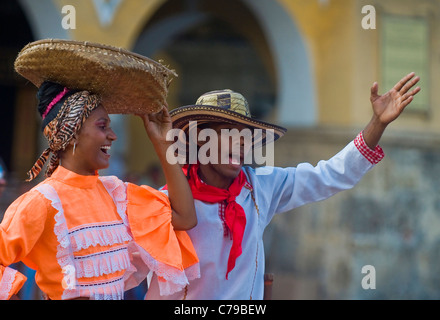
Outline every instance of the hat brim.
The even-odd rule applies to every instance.
[[[16,59],[14,66],[16,71],[38,87],[47,80],[61,84],[71,89],[86,90],[99,95],[103,105],[110,114],[118,114],[154,113],[161,110],[166,101],[169,84],[172,78],[178,76],[175,72],[170,70],[158,62],[138,54],[120,48],[94,43],[55,39],[45,39],[30,43],[21,50]]]
[[[210,122],[222,122],[234,124],[240,124],[253,129],[262,129],[262,134],[258,140],[253,139],[253,145],[263,146],[268,142],[266,139],[266,130],[273,130],[273,139],[269,140],[274,141],[280,138],[286,133],[287,129],[282,127],[259,120],[245,116],[239,113],[218,107],[203,105],[188,105],[171,110],[170,114],[173,124],[173,128],[182,130],[188,133],[190,121],[195,121],[199,124]]]

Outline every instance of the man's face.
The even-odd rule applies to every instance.
[[[216,132],[218,137],[216,146],[217,150],[217,158],[212,161],[207,165],[219,175],[227,179],[235,179],[238,175],[244,163],[244,160],[251,150],[252,147],[251,142],[251,136],[247,142],[243,132],[251,133],[250,129],[244,125],[224,123],[216,123],[209,127]]]

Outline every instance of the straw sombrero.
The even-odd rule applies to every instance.
[[[53,39],[46,39],[30,43],[23,48],[15,60],[15,70],[25,78],[38,87],[46,80],[58,83],[71,89],[86,90],[101,96],[102,102],[108,113],[117,114],[150,113],[160,111],[167,97],[169,83],[177,74],[159,63],[141,55],[119,48],[95,43]]]
[[[195,105],[184,106],[171,110],[170,114],[173,124],[173,128],[184,130],[188,138],[189,121],[197,121],[197,125],[212,122],[224,122],[234,124],[241,124],[252,129],[262,129],[262,135],[256,140],[254,136],[253,145],[257,145],[262,146],[266,144],[266,129],[274,130],[273,142],[284,135],[288,129],[253,118],[252,119],[247,100],[241,94],[228,89],[223,90],[211,91],[200,96],[197,100]]]

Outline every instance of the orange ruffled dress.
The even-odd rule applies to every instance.
[[[92,299],[123,299],[124,291],[138,285],[151,270],[156,273],[160,280],[161,294],[168,295],[181,290],[193,279],[200,277],[199,264],[194,248],[186,232],[174,230],[171,224],[171,208],[167,196],[153,188],[125,183],[113,176],[104,177],[79,175],[59,166],[51,176],[13,202],[6,212],[0,227],[0,299],[8,299],[19,291],[26,279],[23,275],[7,266],[20,260],[36,271],[35,279],[38,286],[51,299],[70,299],[80,297],[88,297]]]

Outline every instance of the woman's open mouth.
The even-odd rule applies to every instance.
[[[109,156],[111,155],[108,153],[111,148],[111,146],[109,145],[103,145],[105,146],[101,146],[101,148],[100,148],[103,153]]]

